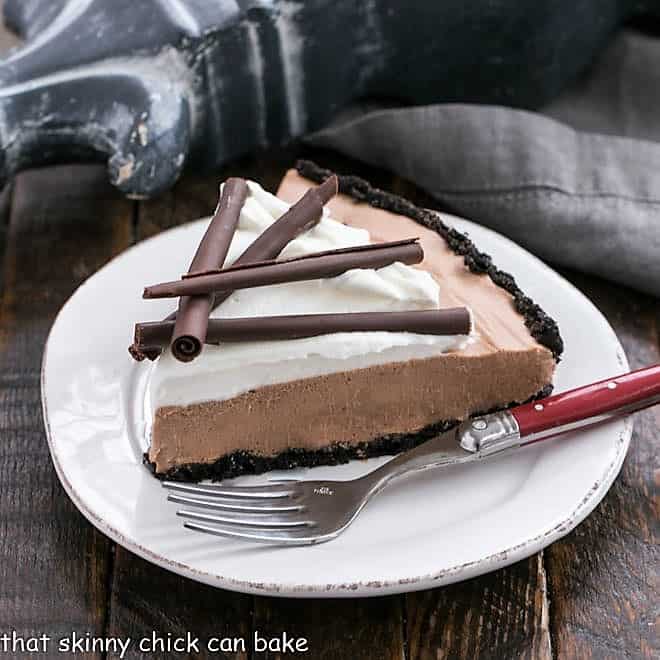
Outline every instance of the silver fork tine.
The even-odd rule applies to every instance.
[[[167,481],[162,482],[163,487],[167,489],[201,495],[216,497],[220,497],[254,499],[279,499],[288,497],[294,493],[293,489],[289,486],[280,485],[242,486],[234,486],[226,487],[210,485],[201,485]]]
[[[204,499],[172,492],[168,494],[168,501],[202,508],[218,510],[230,512],[257,513],[282,513],[299,511],[304,507],[295,504],[287,505],[280,504],[280,500],[275,500],[274,505],[271,501],[257,502],[255,501],[248,504],[237,504],[220,500]]]
[[[271,529],[285,529],[306,527],[310,527],[314,524],[308,520],[283,519],[278,517],[243,514],[239,517],[208,514],[185,509],[182,509],[176,512],[178,516],[199,521],[230,525],[264,530]]]
[[[308,545],[312,543],[319,542],[318,538],[313,537],[296,536],[295,533],[270,532],[244,532],[220,526],[208,525],[186,521],[183,526],[192,530],[209,534],[237,539],[285,545]]]
[[[328,541],[342,533],[355,519],[369,499],[393,479],[410,471],[446,467],[481,460],[481,453],[465,451],[459,443],[456,428],[437,436],[381,465],[367,474],[351,480],[307,480],[249,487],[218,487],[169,484],[171,488],[192,495],[185,503],[193,507],[200,506],[214,509],[220,514],[183,510],[184,526],[193,530],[213,535],[285,545],[309,545]],[[229,510],[227,500],[232,498],[235,505],[252,507],[250,511]],[[301,506],[298,511],[280,512],[275,507]],[[219,506],[209,506],[206,502],[213,502]]]

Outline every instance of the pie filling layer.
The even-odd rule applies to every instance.
[[[408,217],[339,195],[329,203],[320,224],[290,243],[280,256],[285,257],[360,244],[420,237],[426,259],[417,267],[394,264],[378,270],[354,270],[334,278],[236,291],[212,315],[225,317],[334,312],[403,310],[466,306],[472,311],[474,332],[469,336],[439,336],[384,332],[340,333],[304,339],[205,346],[202,355],[192,363],[179,363],[166,350],[156,363],[149,391],[154,420],[148,460],[157,474],[187,479],[222,478],[268,469],[332,463],[353,457],[397,452],[426,438],[422,430],[464,419],[473,414],[525,401],[548,389],[554,371],[556,354],[533,338],[523,316],[516,309],[512,295],[485,274],[474,274],[438,233]],[[276,198],[252,183],[226,263],[230,262],[313,184],[293,170],[285,176]]]

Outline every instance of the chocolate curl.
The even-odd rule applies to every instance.
[[[248,194],[247,182],[239,178],[229,178],[223,187],[221,195],[213,217],[200,243],[190,266],[189,273],[215,268],[223,265],[239,220],[240,214]],[[171,344],[172,353],[179,361],[188,362],[196,358],[200,353],[205,340],[209,316],[214,300],[214,295],[184,296],[180,298]]]
[[[440,335],[468,335],[471,331],[471,315],[466,307],[457,307],[438,310],[321,314],[215,319],[209,319],[206,343],[213,344],[228,342],[279,340],[296,339],[340,332],[365,332],[382,331]],[[155,349],[168,343],[174,321],[163,321],[136,324],[135,344]]]
[[[322,217],[323,206],[338,193],[338,178],[333,174],[317,187],[310,189],[275,222],[254,241],[236,260],[233,265],[237,266],[256,261],[262,261],[276,258],[286,245],[300,234],[316,225]],[[154,361],[160,354],[162,345],[144,346],[137,342],[129,347],[129,352],[135,360],[140,361],[146,358]],[[231,295],[232,291],[225,291],[215,296],[212,306],[214,308],[218,306]],[[169,315],[165,320],[169,321],[176,318],[176,312]],[[136,337],[138,329],[136,324]]]
[[[310,254],[286,260],[255,263],[236,266],[214,272],[189,274],[182,279],[146,287],[143,294],[144,298],[158,298],[206,294],[218,291],[235,290],[275,284],[334,277],[349,270],[357,268],[368,269],[378,269],[396,262],[407,264],[414,264],[422,261],[424,252],[417,238],[395,242],[371,244]]]

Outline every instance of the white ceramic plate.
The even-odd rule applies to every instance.
[[[184,529],[159,482],[141,465],[148,421],[143,400],[151,364],[133,362],[127,351],[135,321],[159,318],[171,311],[172,301],[142,301],[141,292],[144,283],[171,279],[185,270],[206,225],[201,221],[170,230],[129,249],[87,280],[63,307],[51,331],[43,360],[42,395],[45,421],[53,462],[65,489],[81,512],[101,531],[136,554],[177,573],[215,586],[246,592],[287,596],[367,596],[423,589],[479,575],[527,557],[569,532],[595,508],[617,475],[626,453],[632,429],[630,418],[523,449],[518,455],[443,471],[424,473],[394,485],[374,499],[349,529],[335,541],[311,547],[285,548],[251,544],[204,535]],[[523,289],[557,320],[567,347],[556,377],[557,392],[628,371],[627,361],[616,336],[602,315],[580,292],[537,259],[499,234],[464,220],[448,218],[458,228],[469,233],[480,248],[490,253],[499,266],[514,274]],[[342,466],[295,471],[318,478],[353,478],[386,459],[375,459]],[[245,483],[265,480],[265,476],[244,478]]]

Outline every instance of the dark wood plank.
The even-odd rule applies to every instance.
[[[120,546],[116,546],[109,620],[106,635],[112,637],[131,638],[132,644],[124,658],[218,657],[244,660],[248,657],[251,619],[252,598],[248,596],[218,589],[192,581],[160,568],[137,557]],[[152,631],[167,644],[167,638],[186,640],[190,637],[198,640],[198,647],[191,646],[191,654],[170,652],[166,646],[140,646],[140,640],[147,639],[147,644],[151,645]],[[207,645],[212,638],[241,638],[245,640],[245,653],[238,645],[236,653],[228,652],[220,655],[207,652]],[[107,657],[119,657],[111,653]]]
[[[599,660],[626,658],[660,658],[660,643],[657,626],[657,606],[660,599],[658,572],[660,553],[658,542],[657,477],[659,473],[658,448],[660,444],[660,407],[637,414],[631,447],[621,473],[611,489],[594,513],[568,536],[547,549],[553,648],[558,658],[593,658]],[[568,273],[569,277],[586,293],[605,314],[619,336],[633,369],[660,362],[660,301],[595,279]]]
[[[45,339],[56,312],[78,284],[130,243],[131,203],[122,200],[107,183],[104,168],[64,167],[25,173],[15,181],[4,265],[4,288],[0,302],[0,502],[0,629],[26,635],[45,633],[55,638],[75,633],[102,633],[106,612],[110,543],[81,517],[62,489],[51,464],[42,422],[39,383],[41,358]],[[48,656],[62,657],[53,646]]]
[[[11,202],[13,190],[12,184],[7,184],[0,192],[0,264],[4,263],[3,259],[6,251],[7,239],[10,217]],[[0,295],[3,290],[3,270],[0,268]]]
[[[528,658],[532,660],[548,660],[552,658],[548,625],[548,604],[546,592],[546,581],[542,552],[509,567],[475,579],[442,588],[407,595],[406,601],[409,660],[428,660],[439,657],[468,659],[487,658]]]
[[[288,637],[307,640],[309,657],[322,660],[401,660],[404,656],[404,636],[402,598],[398,596],[380,598],[354,599],[296,599],[256,598],[254,618],[254,631],[264,638],[280,638],[285,630]],[[267,651],[255,654],[256,658],[274,660],[291,656],[275,651]]]

